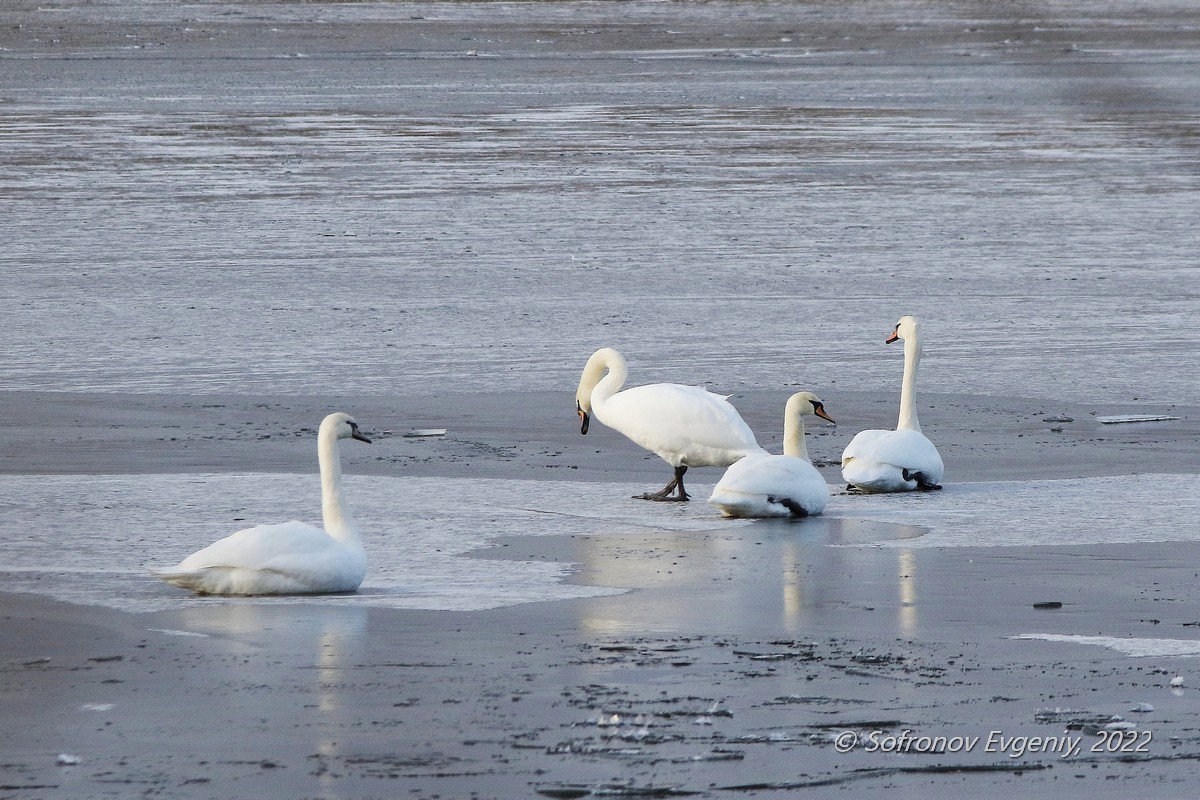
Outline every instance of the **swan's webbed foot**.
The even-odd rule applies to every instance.
[[[680,502],[690,500],[690,495],[685,494],[682,496],[661,492],[647,493],[633,496],[634,499],[639,499],[652,501],[669,502]]]
[[[918,490],[923,491],[934,491],[941,490],[943,487],[939,484],[927,483],[918,481]]]
[[[675,468],[675,476],[661,491],[633,496],[633,499],[640,499],[654,501],[687,501],[691,498],[685,491],[682,478],[687,469],[686,465]],[[672,495],[672,491],[677,493]]]

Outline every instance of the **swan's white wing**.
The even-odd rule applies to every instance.
[[[607,400],[602,408],[595,409],[600,420],[645,448],[656,453],[674,465],[685,464],[690,466],[727,465],[743,457],[749,452],[761,451],[752,431],[734,407],[723,397],[701,388],[672,384],[652,384],[623,390]]]
[[[763,455],[747,457],[733,464],[714,488],[709,501],[728,516],[787,516],[797,514],[800,508],[807,515],[820,514],[824,509],[829,499],[829,489],[824,479],[812,464],[806,460],[786,455]]]
[[[293,521],[284,523],[256,526],[238,531],[194,553],[183,560],[177,567],[184,570],[205,567],[220,566],[259,569],[268,567],[271,561],[281,556],[318,557],[335,549],[339,545],[324,530],[299,521]]]
[[[893,430],[869,430],[858,433],[842,453],[842,477],[853,486],[872,491],[897,491],[917,488],[918,481],[904,478],[905,471],[911,475],[920,474],[925,484],[939,484],[945,471],[941,457],[933,443],[920,432],[908,429]]]
[[[159,578],[184,588],[211,594],[276,594],[306,592],[338,592],[355,590],[365,575],[366,557],[361,547],[338,542],[321,529],[298,521],[253,527],[236,532],[189,556],[173,568],[154,572]]]

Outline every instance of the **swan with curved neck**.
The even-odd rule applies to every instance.
[[[262,595],[355,592],[366,574],[366,555],[344,497],[338,440],[349,438],[369,443],[370,439],[361,433],[355,420],[344,412],[325,416],[318,433],[318,461],[321,475],[323,530],[298,521],[243,529],[190,555],[174,567],[153,572],[159,579],[199,594],[222,595]]]
[[[645,449],[655,453],[674,468],[674,476],[662,490],[634,496],[639,499],[685,501],[689,499],[682,478],[689,467],[728,466],[749,454],[766,452],[757,444],[753,433],[726,397],[714,394],[702,388],[665,383],[645,385],[622,390],[628,375],[625,358],[614,348],[601,348],[590,357],[583,371],[576,396],[582,434],[587,434],[592,415]]]
[[[814,415],[836,424],[826,411],[820,398],[810,392],[797,392],[787,400],[784,417],[784,455],[751,455],[731,465],[713,490],[708,502],[714,505],[727,517],[801,517],[820,514],[828,503],[829,486],[808,458],[803,415]]]
[[[899,416],[896,431],[868,430],[859,432],[842,454],[842,474],[849,487],[864,492],[889,492],[939,489],[944,470],[943,462],[935,446],[921,431],[916,408],[916,377],[922,350],[919,321],[915,317],[905,316],[900,319],[885,343],[904,340],[904,369],[901,388]]]

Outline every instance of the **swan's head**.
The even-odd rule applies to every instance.
[[[372,443],[370,439],[360,432],[356,422],[350,415],[340,412],[329,414],[322,422],[320,428],[319,435],[324,436],[329,433],[333,434],[334,438],[339,439],[351,438],[368,443]]]
[[[621,370],[620,382],[624,381],[625,360],[618,351],[610,347],[604,347],[592,354],[584,368],[577,390],[577,414],[581,421],[581,434],[586,435],[589,427],[592,401],[592,392],[606,372],[615,369]]]
[[[787,405],[787,411],[789,415],[815,415],[836,425],[835,420],[825,411],[823,403],[818,396],[813,393],[805,391],[796,393],[789,398]]]
[[[891,334],[884,342],[889,344],[901,339],[907,340],[916,338],[919,331],[919,323],[916,317],[906,315],[897,322]]]
[[[585,410],[581,401],[577,399],[577,414],[581,421],[581,426],[580,430],[581,434],[585,435],[588,433],[590,422],[590,415],[589,410]]]

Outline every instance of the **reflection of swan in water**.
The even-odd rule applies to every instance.
[[[809,459],[805,439],[804,414],[812,414],[833,422],[819,398],[810,392],[798,392],[788,399],[785,410],[783,455],[758,454],[750,455],[730,466],[713,491],[708,502],[717,506],[726,517],[800,517],[820,514],[828,503],[829,487]]]
[[[582,421],[581,433],[587,434],[591,415],[644,448],[657,454],[674,468],[674,477],[661,491],[636,496],[648,500],[688,500],[682,477],[690,466],[727,466],[752,453],[764,453],[749,427],[725,397],[711,393],[702,388],[664,383],[639,386],[621,391],[628,374],[625,358],[613,348],[601,348],[590,357],[583,371],[577,392],[577,411]]]
[[[943,462],[935,446],[922,432],[917,418],[915,394],[917,370],[921,354],[920,327],[918,320],[910,315],[901,318],[885,343],[903,339],[905,357],[897,430],[867,430],[859,432],[845,449],[842,456],[842,475],[850,487],[865,492],[893,492],[920,489],[939,489],[944,470]]]
[[[251,595],[334,593],[355,591],[366,573],[366,555],[344,499],[337,441],[348,437],[370,443],[349,415],[335,412],[322,420],[318,435],[318,457],[321,476],[324,530],[298,521],[248,528],[237,532],[187,557],[175,567],[153,572],[162,580],[200,594]]]

